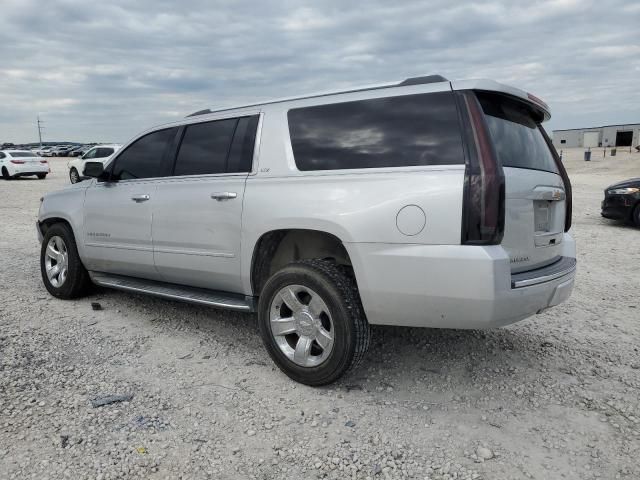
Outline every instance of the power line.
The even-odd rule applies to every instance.
[[[37,125],[39,137],[39,140],[40,148],[42,148],[42,130],[44,130],[44,126],[43,128],[42,125],[44,122],[40,120],[39,115],[37,117]]]

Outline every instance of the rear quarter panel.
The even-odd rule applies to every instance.
[[[281,229],[311,229],[333,234],[345,244],[356,243],[452,245],[460,244],[464,173],[464,165],[320,171],[297,171],[289,138],[287,111],[295,105],[284,104],[265,107],[256,173],[248,177],[244,198],[242,236],[242,271],[245,293],[251,294],[250,273],[254,248],[260,237],[269,231]],[[415,206],[414,212],[424,211],[424,227],[415,235],[404,235],[397,227],[398,213],[405,206]]]

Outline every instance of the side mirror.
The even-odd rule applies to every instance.
[[[104,173],[104,164],[101,162],[93,162],[89,161],[85,163],[84,170],[84,176],[94,178],[100,178]]]

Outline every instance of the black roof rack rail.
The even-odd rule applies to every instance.
[[[398,86],[405,86],[425,84],[443,82],[449,81],[448,79],[440,75],[432,75],[416,77],[409,78],[399,83]]]
[[[191,114],[186,116],[185,118],[201,115],[212,113],[214,113],[209,109],[204,109],[195,112]]]

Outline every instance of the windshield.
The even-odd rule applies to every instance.
[[[510,167],[541,170],[558,174],[559,172],[552,153],[543,135],[540,124],[534,119],[533,115],[523,102],[516,101],[501,95],[486,93],[478,93],[478,98],[482,106],[498,159],[504,167]]]

